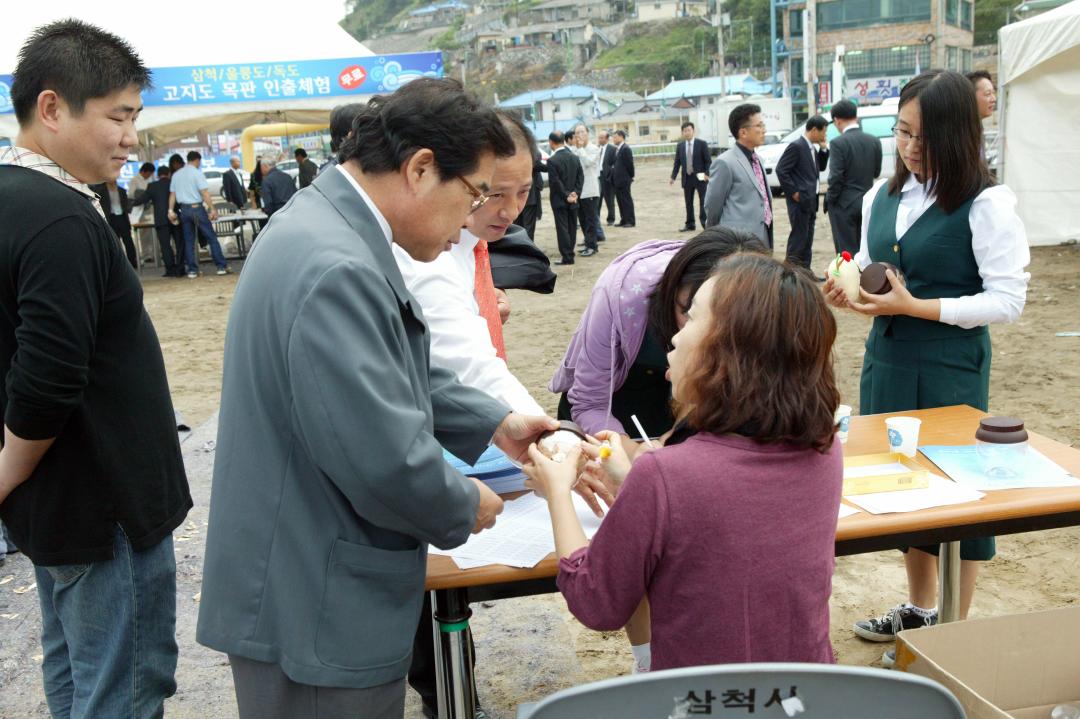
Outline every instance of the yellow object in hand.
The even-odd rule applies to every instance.
[[[599,456],[600,460],[605,460],[611,457],[612,451],[610,443],[606,439],[602,444],[599,450]]]

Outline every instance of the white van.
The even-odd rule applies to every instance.
[[[890,178],[894,172],[896,147],[892,129],[896,123],[899,103],[899,98],[888,98],[880,105],[858,107],[858,119],[862,130],[878,138],[881,142],[883,157],[880,178]],[[788,144],[802,137],[805,132],[805,123],[798,128],[792,131],[779,143],[761,146],[756,149],[766,173],[766,177],[774,196],[781,196],[780,184],[775,172],[775,168]],[[840,134],[834,125],[830,124],[827,130],[827,138],[830,142]],[[827,167],[821,174],[820,183],[826,184],[829,171]],[[830,113],[822,113],[825,118],[831,120]]]

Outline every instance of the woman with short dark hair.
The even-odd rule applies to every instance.
[[[764,256],[744,253],[723,261],[695,295],[686,325],[673,337],[673,349],[668,355],[673,393],[688,431],[684,439],[638,456],[623,483],[621,469],[629,463],[617,442],[601,465],[618,496],[591,543],[584,536],[569,493],[578,478],[576,447],[562,463],[554,463],[531,447],[527,485],[547,499],[560,563],[557,582],[571,613],[590,629],[611,630],[624,625],[646,597],[651,610],[652,670],[695,665],[747,662],[833,662],[829,633],[829,602],[843,470],[840,444],[834,441],[833,414],[840,401],[831,361],[836,323],[813,279],[807,273]]]
[[[991,346],[988,327],[991,323],[1016,321],[1024,307],[1029,276],[1024,270],[1030,259],[1024,226],[1016,213],[1016,197],[1007,187],[994,184],[982,153],[982,128],[971,82],[956,72],[930,70],[911,80],[901,92],[895,135],[897,142],[896,174],[889,182],[881,181],[864,197],[861,248],[855,259],[863,269],[872,262],[887,262],[899,268],[905,280],[888,271],[891,290],[881,295],[862,291],[860,301],[851,303],[830,278],[824,289],[831,304],[874,317],[864,356],[860,392],[861,414],[891,413],[962,404],[988,411]],[[898,631],[936,623],[938,545],[904,550],[910,599],[880,617],[855,623],[856,634],[873,641],[891,641]],[[990,560],[995,552],[993,537],[961,542],[960,618],[967,617],[980,561]]]
[[[712,227],[686,242],[659,240],[641,243],[616,258],[597,280],[590,299],[564,357],[548,388],[561,395],[557,417],[574,421],[591,434],[606,430],[637,436],[629,417],[635,413],[650,436],[659,436],[671,429],[674,421],[669,404],[670,384],[664,376],[671,339],[681,326],[694,295],[719,260],[739,251],[767,254],[769,249],[752,235],[724,227]]]

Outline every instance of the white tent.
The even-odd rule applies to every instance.
[[[58,19],[76,17],[111,31],[131,43],[149,68],[246,63],[293,62],[319,59],[365,57],[373,53],[337,25],[344,12],[341,0],[307,0],[300,9],[292,3],[270,3],[255,10],[245,3],[224,3],[217,0],[186,0],[167,14],[138,11],[134,6],[88,3],[83,0],[51,0],[46,3],[12,3],[4,9],[3,31],[0,35],[0,73],[11,73],[15,67],[19,48],[35,27]],[[349,99],[330,96],[254,102],[243,102],[144,108],[137,127],[157,145],[191,135],[200,130],[211,132],[265,122],[294,122],[305,123],[325,121],[331,108]],[[0,136],[14,137],[18,128],[13,114],[0,115]]]
[[[1076,201],[1080,188],[1080,0],[1074,1],[1022,22],[1005,26],[1000,31],[999,77],[1003,150],[1002,180],[1017,194],[1019,213],[1025,224],[1030,244],[1045,245],[1080,240],[1080,205]]]

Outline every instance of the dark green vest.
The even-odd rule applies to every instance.
[[[887,185],[879,191],[873,202],[867,236],[867,246],[871,260],[889,262],[899,267],[905,276],[909,292],[918,299],[955,298],[981,293],[983,288],[978,266],[972,250],[972,235],[969,222],[969,213],[974,196],[951,213],[946,214],[936,203],[925,211],[898,241],[895,232],[897,211],[900,203],[900,193],[890,194]],[[872,332],[893,337],[899,340],[933,340],[974,335],[987,332],[986,326],[968,329],[935,321],[900,315],[896,316],[879,316],[874,319]]]

